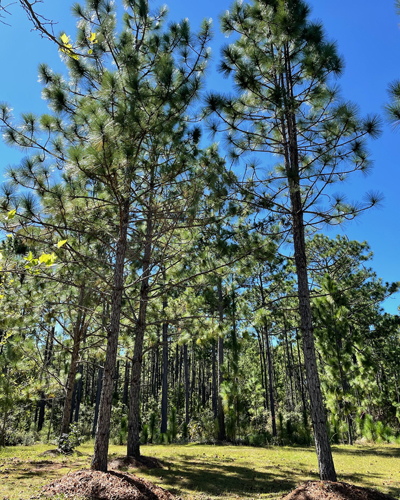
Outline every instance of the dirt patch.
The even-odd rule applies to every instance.
[[[282,500],[396,500],[394,497],[380,492],[342,482],[319,481],[315,482],[310,481],[299,486],[287,495],[282,497]]]
[[[109,464],[109,469],[116,470],[121,470],[129,468],[147,469],[160,468],[165,468],[162,462],[156,458],[152,457],[141,456],[138,460],[132,457],[118,457],[112,460]]]
[[[48,450],[38,455],[39,457],[43,457],[47,456],[56,457],[61,455],[61,454],[58,449],[50,449],[52,450]]]
[[[51,497],[58,494],[63,494],[68,498],[81,497],[85,499],[96,500],[175,500],[174,495],[148,481],[127,473],[120,473],[115,471],[103,472],[88,470],[81,470],[67,474],[61,478],[43,487],[42,492],[47,496]]]
[[[84,455],[80,451],[76,450],[74,450],[74,452],[62,454],[58,449],[50,449],[52,450],[48,450],[38,455],[39,457],[52,456],[50,457],[69,456],[75,454],[79,457]]]

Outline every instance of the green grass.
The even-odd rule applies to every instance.
[[[278,497],[289,491],[301,482],[318,479],[316,455],[313,448],[272,447],[268,448],[257,448],[236,446],[191,445],[142,446],[142,455],[157,457],[165,463],[165,469],[135,470],[128,470],[157,484],[188,500],[226,497],[245,500]],[[89,466],[93,443],[88,443],[79,447],[82,456],[63,457],[39,456],[52,446],[38,445],[27,447],[12,447],[0,450],[0,499],[23,500],[38,496],[41,486],[70,471]],[[334,459],[339,480],[376,489],[400,498],[400,447],[392,445],[381,445],[377,446],[333,446]],[[125,448],[121,446],[110,446],[110,458],[124,455]]]

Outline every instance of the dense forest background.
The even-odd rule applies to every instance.
[[[367,243],[326,236],[325,228],[349,221],[380,202],[380,195],[371,192],[361,203],[349,203],[335,190],[351,173],[371,168],[367,141],[380,137],[380,117],[361,117],[357,107],[342,98],[335,83],[344,66],[335,46],[325,35],[321,24],[310,21],[308,5],[298,1],[268,1],[234,5],[221,19],[222,31],[234,39],[223,50],[219,69],[233,80],[231,95],[203,92],[212,29],[207,21],[194,33],[187,22],[167,23],[165,8],[151,10],[145,1],[127,1],[121,30],[111,1],[91,0],[84,6],[74,5],[73,12],[78,19],[76,38],[63,34],[53,38],[67,69],[60,75],[43,63],[38,70],[49,112],[40,116],[27,112],[16,120],[9,105],[2,104],[0,120],[5,142],[25,152],[19,166],[8,167],[1,194],[2,260],[0,346],[0,442],[2,446],[54,440],[62,451],[69,452],[82,440],[96,437],[95,457],[101,462],[106,443],[127,444],[127,455],[140,456],[140,443],[187,441],[311,445],[317,435],[318,393],[326,415],[328,443],[353,443],[357,440],[400,443],[400,316],[384,312],[383,302],[399,290],[399,283],[384,283],[371,268],[372,253]],[[392,84],[386,119],[398,121],[399,87]],[[46,24],[35,26],[46,36]]]

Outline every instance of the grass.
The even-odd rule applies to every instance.
[[[249,500],[279,497],[292,489],[301,482],[318,479],[316,454],[313,448],[285,447],[256,448],[240,446],[219,446],[191,444],[187,445],[151,446],[142,446],[142,454],[159,458],[165,465],[164,469],[128,470],[171,491],[186,500],[224,498]],[[52,446],[40,445],[25,447],[12,447],[0,450],[0,500],[21,500],[39,498],[40,487],[48,482],[76,469],[89,467],[93,444],[87,443],[79,447],[80,457],[76,454],[70,457],[50,456],[39,456]],[[361,446],[333,446],[334,459],[339,480],[367,487],[374,488],[398,498],[400,497],[400,447],[392,445]],[[110,446],[110,458],[124,455],[125,448],[121,446]]]

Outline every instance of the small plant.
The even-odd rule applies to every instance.
[[[175,441],[178,431],[177,415],[177,411],[175,407],[172,407],[170,415],[168,425],[168,433],[169,433],[171,437],[171,441]]]
[[[156,425],[156,415],[153,411],[150,415],[149,424],[148,423],[149,428],[150,438],[150,443],[153,443]]]
[[[143,427],[141,435],[141,440],[143,444],[147,444],[147,443],[149,439],[149,427],[146,423]]]
[[[82,439],[76,425],[71,425],[69,434],[61,434],[61,435],[58,441],[58,451],[63,454],[68,455],[72,454],[76,448],[82,443]]]

